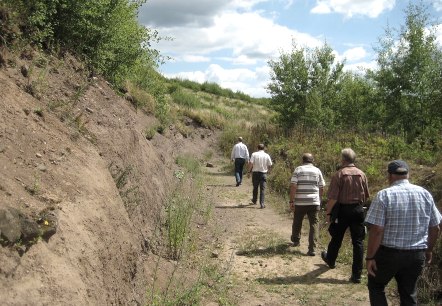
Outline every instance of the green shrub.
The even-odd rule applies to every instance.
[[[202,172],[200,163],[197,159],[192,156],[188,155],[181,155],[176,158],[176,164],[183,168],[194,177],[195,177],[201,174],[201,172]]]
[[[59,46],[72,51],[86,60],[94,71],[102,74],[112,82],[120,85],[136,65],[151,66],[160,60],[159,52],[148,47],[150,41],[159,39],[157,33],[139,24],[137,17],[139,7],[145,1],[113,0],[98,0],[94,1],[82,0],[4,0],[2,7],[13,19],[19,30],[15,33],[33,44],[49,49]]]
[[[142,89],[136,85],[131,82],[127,82],[127,89],[129,94],[132,99],[130,102],[134,105],[136,109],[140,108],[147,112],[148,113],[154,113],[155,109],[156,103],[155,99],[144,89]]]
[[[176,104],[181,105],[185,107],[194,109],[199,108],[201,108],[202,104],[201,103],[196,95],[192,93],[188,93],[185,91],[179,88],[178,88],[172,92],[171,96],[173,100]]]
[[[144,132],[144,135],[146,139],[151,140],[155,135],[157,131],[157,127],[149,127],[151,128],[146,128]]]

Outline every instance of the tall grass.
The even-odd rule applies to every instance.
[[[187,242],[191,240],[191,224],[192,218],[197,210],[203,206],[204,202],[201,184],[201,167],[198,160],[190,156],[178,156],[176,162],[182,169],[175,172],[175,176],[178,182],[175,189],[166,202],[166,218],[165,222],[167,230],[168,252],[168,257],[176,260],[180,259],[188,244]]]
[[[226,267],[222,267],[219,262],[210,260],[210,250],[207,245],[194,256],[197,246],[195,228],[195,224],[202,225],[207,224],[211,214],[212,203],[203,191],[202,177],[202,171],[200,163],[195,157],[188,155],[181,155],[176,158],[176,163],[179,168],[174,173],[176,184],[174,190],[166,202],[166,213],[158,223],[164,227],[164,235],[159,237],[159,243],[164,242],[165,246],[157,258],[157,262],[152,283],[148,290],[148,304],[156,306],[171,305],[199,305],[205,297],[218,301],[219,305],[231,305],[227,294],[228,286],[227,280],[230,262]],[[196,273],[188,273],[189,265],[197,266]],[[170,259],[175,260],[170,270]],[[162,257],[169,260],[163,262]],[[161,285],[160,277],[164,280]],[[169,269],[162,266],[167,265]]]

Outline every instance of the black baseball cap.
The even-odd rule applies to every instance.
[[[401,160],[394,160],[388,164],[388,173],[393,174],[404,175],[408,173],[409,171],[409,167],[407,163],[405,161]]]

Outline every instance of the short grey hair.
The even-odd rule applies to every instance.
[[[356,159],[356,153],[350,148],[346,148],[342,150],[341,153],[342,160],[343,160],[349,163],[354,163]]]

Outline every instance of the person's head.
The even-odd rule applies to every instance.
[[[238,142],[243,142],[243,138],[240,136],[237,138]]]
[[[408,178],[409,168],[408,164],[405,161],[401,160],[395,160],[389,163],[387,168],[389,181],[391,183],[397,180],[406,179]]]
[[[346,148],[341,151],[341,157],[343,164],[350,164],[354,163],[356,159],[356,155],[354,151],[350,148]]]
[[[264,150],[265,147],[264,144],[263,145],[262,143],[258,144],[258,148],[257,146],[258,150]]]
[[[314,159],[312,154],[310,153],[304,153],[302,156],[302,162],[305,163],[313,163]]]

